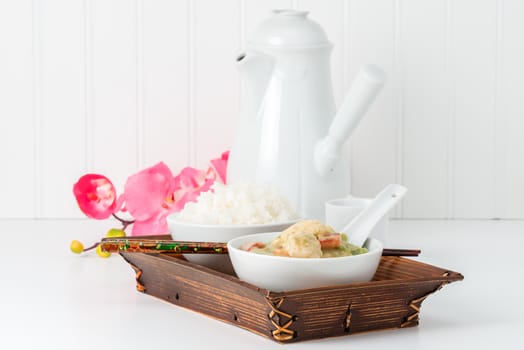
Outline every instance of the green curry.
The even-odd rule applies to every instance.
[[[353,245],[348,242],[347,235],[343,234],[340,234],[338,246],[334,247],[333,245],[320,243],[321,252],[320,257],[323,258],[328,258],[349,256],[362,254],[368,252],[367,248],[360,247]],[[290,256],[287,252],[281,250],[279,245],[273,244],[281,237],[277,237],[274,241],[267,243],[256,243],[251,246],[247,250],[254,253],[267,255]],[[301,244],[305,249],[309,249],[308,243],[303,240]]]

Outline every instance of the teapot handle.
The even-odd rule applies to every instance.
[[[329,128],[328,135],[318,142],[315,148],[315,167],[319,174],[323,176],[327,174],[338,159],[340,155],[340,149],[356,128],[369,107],[377,96],[385,82],[386,77],[384,72],[376,66],[372,65],[368,65],[360,70],[334,119]]]

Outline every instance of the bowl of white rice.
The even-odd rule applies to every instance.
[[[171,215],[167,219],[170,231],[174,240],[185,241],[214,242],[227,242],[232,239],[240,236],[257,233],[282,231],[300,220],[299,216],[286,199],[282,196],[272,186],[252,183],[241,183],[229,185],[224,185],[216,183],[210,191],[202,193],[194,203],[187,203],[181,212]],[[195,255],[185,254],[186,260],[224,272],[232,274],[233,270],[231,263],[227,255]]]

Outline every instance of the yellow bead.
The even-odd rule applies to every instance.
[[[77,240],[73,240],[70,245],[70,248],[73,253],[78,254],[82,253],[84,249],[84,247],[82,243],[81,242]]]
[[[98,256],[104,258],[108,258],[111,254],[110,252],[106,252],[101,250],[101,245],[98,245],[96,248],[96,252]]]
[[[126,235],[124,230],[115,228],[112,228],[107,232],[106,237],[111,238],[125,237]]]

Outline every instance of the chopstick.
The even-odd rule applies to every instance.
[[[394,249],[384,248],[382,254],[382,256],[417,256],[419,255],[421,251],[417,249]]]
[[[219,242],[192,242],[168,240],[163,240],[135,238],[103,238],[101,244],[101,250],[114,253],[125,252],[149,253],[194,254],[228,254],[227,243]],[[381,256],[418,256],[421,250],[413,249],[392,249],[384,248]]]
[[[191,242],[167,240],[153,240],[134,238],[104,238],[101,242],[101,247],[102,251],[116,253],[121,252],[154,253],[196,254],[223,254],[227,253],[227,243],[217,242]]]

